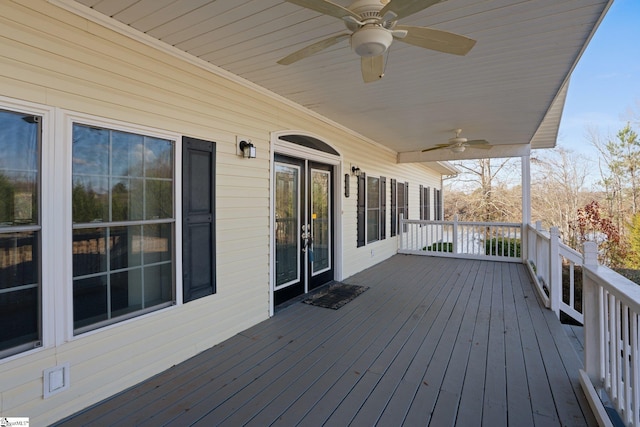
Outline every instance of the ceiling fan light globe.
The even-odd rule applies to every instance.
[[[351,35],[351,45],[354,52],[361,57],[375,57],[384,54],[391,44],[393,40],[393,36],[391,32],[378,26],[365,26]]]
[[[466,147],[463,145],[454,145],[450,147],[449,147],[452,152],[456,153],[460,153],[464,152]]]

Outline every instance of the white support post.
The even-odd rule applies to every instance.
[[[584,341],[585,339],[584,352],[585,358],[584,363],[585,369],[592,383],[597,386],[601,384],[602,377],[601,366],[601,362],[603,351],[602,347],[603,345],[600,328],[601,316],[600,292],[599,288],[594,281],[589,278],[588,269],[596,269],[598,265],[597,254],[597,244],[594,242],[585,242],[584,249],[583,289]]]
[[[584,266],[596,267],[599,265],[598,258],[598,254],[597,243],[590,241],[584,243]]]
[[[560,303],[562,300],[562,263],[560,262],[559,251],[559,229],[556,227],[551,227],[549,231],[550,232],[549,253],[549,288],[551,304],[551,309],[559,318],[560,314]]]
[[[530,247],[528,243],[529,236],[526,228],[531,224],[531,185],[530,162],[530,156],[528,155],[521,158],[521,171],[522,205],[522,221],[521,244],[521,252],[522,260],[526,263],[529,258],[530,253],[528,251]]]

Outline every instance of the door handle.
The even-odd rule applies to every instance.
[[[302,226],[303,233],[302,231],[301,235],[301,239],[303,244],[302,251],[302,252],[306,252],[308,247],[312,244],[312,239],[310,230],[310,226],[307,224]]]

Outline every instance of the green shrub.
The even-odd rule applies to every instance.
[[[495,238],[485,241],[485,255],[493,255],[515,257],[521,257],[521,240],[516,238],[509,238],[505,239],[501,238]],[[504,244],[509,246],[503,250]]]
[[[438,242],[426,247],[422,249],[426,251],[449,252],[453,252],[453,243],[449,242]]]

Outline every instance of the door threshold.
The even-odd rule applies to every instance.
[[[332,280],[317,287],[307,293],[304,293],[300,295],[290,299],[274,307],[274,315],[284,310],[292,305],[302,301],[319,292],[323,290],[337,281]]]

